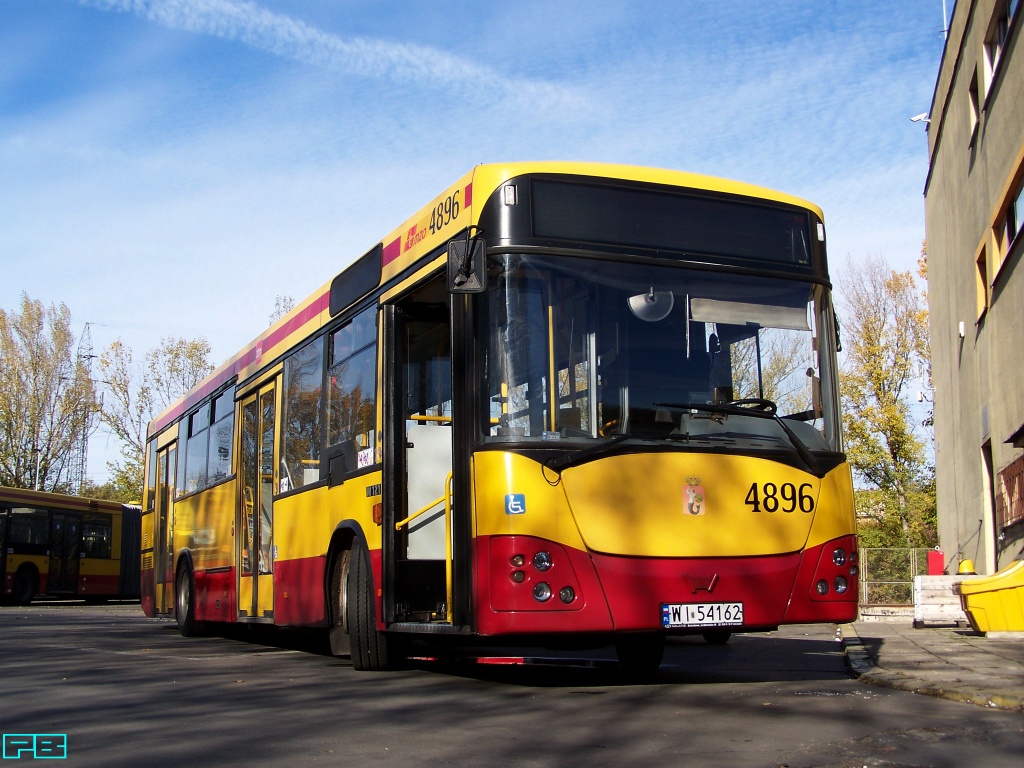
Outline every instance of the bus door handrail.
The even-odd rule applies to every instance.
[[[445,491],[442,496],[432,501],[422,508],[406,518],[395,523],[395,530],[399,531],[417,518],[431,510],[439,504],[444,502],[445,528],[446,602],[446,620],[450,625],[453,619],[452,608],[452,557],[451,534],[452,492],[453,472],[448,472],[445,481]]]
[[[406,421],[421,422],[430,422],[442,424],[450,424],[453,420],[451,415],[437,415],[415,414],[406,415]]]

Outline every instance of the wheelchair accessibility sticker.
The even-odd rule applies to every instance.
[[[526,501],[525,494],[509,494],[505,496],[505,513],[508,515],[522,515],[526,513]]]

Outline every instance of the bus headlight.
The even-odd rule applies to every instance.
[[[544,572],[548,570],[552,567],[552,558],[549,552],[545,551],[541,551],[536,553],[533,559],[533,566],[539,571]]]
[[[544,582],[541,582],[535,585],[533,592],[535,599],[541,602],[545,602],[551,598],[552,592],[550,585]]]

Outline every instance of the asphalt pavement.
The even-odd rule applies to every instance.
[[[841,635],[850,668],[863,682],[993,708],[1024,713],[1024,633],[979,634],[969,627],[953,626],[914,627],[912,620],[901,618],[881,621],[861,621],[840,626]]]

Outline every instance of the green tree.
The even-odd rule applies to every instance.
[[[97,406],[95,389],[84,362],[77,356],[77,341],[71,329],[71,312],[65,304],[48,307],[22,293],[20,312],[0,312],[0,476],[0,485],[69,492],[72,472],[71,460],[76,446],[89,431]]]
[[[858,514],[866,522],[861,532],[867,546],[932,546],[935,542],[934,474],[927,461],[924,441],[910,411],[909,395],[922,370],[928,368],[927,313],[912,273],[892,270],[883,258],[875,256],[851,262],[842,278],[842,295],[844,356],[841,375],[847,454],[859,483]]]
[[[204,338],[191,339],[167,337],[161,340],[160,346],[147,352],[141,365],[135,361],[132,350],[120,339],[114,341],[100,356],[99,367],[105,390],[101,420],[103,424],[121,443],[121,460],[107,463],[111,476],[109,483],[123,501],[142,499],[146,432],[150,421],[208,375],[214,367],[209,363],[210,345]]]
[[[127,489],[120,487],[112,481],[108,481],[102,484],[97,484],[91,480],[85,479],[80,495],[87,498],[129,503],[140,504],[140,499],[134,489]]]

